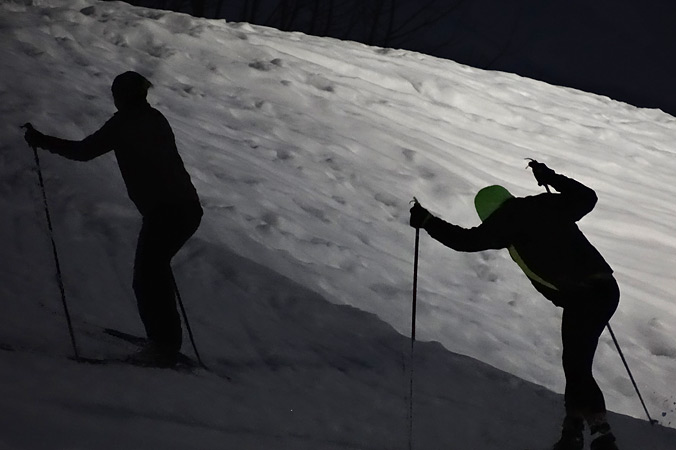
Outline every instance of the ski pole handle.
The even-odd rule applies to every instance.
[[[21,127],[19,128],[26,129],[26,133],[24,137],[25,138],[28,145],[32,148],[35,153],[37,153],[37,147],[34,143],[29,142],[29,139],[26,139],[26,135],[31,134],[38,133],[37,131],[30,122],[28,122],[23,125],[19,126]],[[37,154],[36,155],[36,160],[37,158]]]
[[[537,174],[536,175],[536,170],[543,167],[548,170],[547,166],[543,163],[541,163],[536,160],[532,158],[524,158],[529,161],[528,165],[527,165],[526,169],[531,168],[539,186],[544,186],[547,192],[547,193],[551,193],[549,185],[545,183],[541,182]]]

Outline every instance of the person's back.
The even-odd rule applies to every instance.
[[[136,107],[118,111],[103,128],[105,136],[91,138],[111,140],[110,144],[114,150],[130,198],[144,216],[168,207],[190,208],[199,206],[198,196],[176,147],[174,135],[166,118],[157,110],[146,103]]]
[[[509,199],[501,208],[488,218],[486,222],[495,222],[492,226],[503,229],[509,243],[522,259],[528,269],[561,291],[574,289],[589,278],[605,274],[610,275],[613,271],[602,256],[579,229],[576,216],[572,216],[562,205],[561,194],[544,193],[534,196]]]

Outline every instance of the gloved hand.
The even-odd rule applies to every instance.
[[[39,147],[44,148],[45,135],[36,130],[29,122],[22,127],[26,129],[24,136],[24,138],[30,147],[35,148]]]
[[[555,174],[555,172],[544,164],[532,159],[531,159],[528,165],[532,170],[535,178],[539,186],[546,186],[550,185]]]
[[[413,206],[410,210],[410,226],[417,229],[424,228],[425,224],[432,218],[434,217],[429,211],[424,208],[416,201]]]

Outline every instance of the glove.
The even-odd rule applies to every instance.
[[[424,208],[417,202],[415,202],[413,207],[410,210],[410,226],[417,229],[424,228],[425,224],[432,218],[434,217],[429,211]]]
[[[44,148],[45,139],[45,135],[36,130],[29,122],[22,127],[26,129],[24,136],[24,138],[30,147],[35,148]]]
[[[531,160],[528,165],[533,171],[533,174],[539,186],[547,186],[551,184],[555,175],[555,172],[544,164],[532,159]]]

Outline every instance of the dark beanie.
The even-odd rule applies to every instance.
[[[135,104],[145,101],[148,89],[153,85],[145,77],[134,71],[128,71],[117,76],[114,80],[112,86],[112,93],[115,98],[120,101],[127,104]]]

